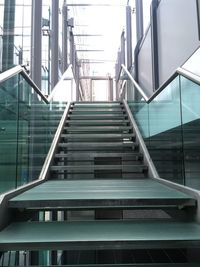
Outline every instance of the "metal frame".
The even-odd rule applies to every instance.
[[[59,18],[58,20],[59,13],[59,0],[55,1],[56,0],[52,0],[52,16],[51,35],[51,88],[52,90],[58,81],[58,77],[59,61],[59,48],[58,42],[59,24]]]
[[[152,76],[153,86],[154,92],[159,86],[159,69],[158,50],[158,42],[157,23],[157,16],[158,0],[153,0],[151,6],[151,31],[152,57]]]
[[[130,69],[132,65],[132,23],[131,8],[132,7],[128,6],[126,8],[126,65],[128,69]],[[122,53],[124,52],[122,49]],[[139,1],[142,2],[141,0]],[[123,65],[123,60],[122,63]]]
[[[41,72],[42,66],[41,62],[42,54],[42,1],[32,0],[32,25],[31,44],[31,77],[35,83],[38,87],[41,87],[41,76],[42,78]]]

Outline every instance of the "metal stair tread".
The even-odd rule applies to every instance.
[[[151,179],[137,179],[133,180],[125,179],[85,179],[83,180],[53,180],[47,181],[15,197],[9,201],[9,206],[12,207],[24,208],[39,207],[71,207],[82,208],[90,206],[91,207],[96,207],[100,206],[107,207],[134,206],[132,205],[139,206],[144,205],[148,206],[157,205],[195,205],[196,201],[189,196],[185,194],[153,180]]]
[[[103,119],[104,120],[110,119],[114,120],[117,119],[117,120],[121,119],[125,119],[127,116],[124,114],[119,115],[117,114],[93,114],[87,115],[83,114],[81,115],[77,115],[69,114],[68,117],[70,120],[99,120]]]
[[[106,125],[109,126],[113,125],[117,126],[128,125],[126,124],[130,123],[128,119],[121,120],[115,119],[117,120],[108,119],[110,120],[94,120],[90,119],[92,120],[66,120],[66,124],[73,125],[82,125],[99,126],[99,125],[102,126]]]
[[[116,141],[118,142],[73,142],[63,143],[59,143],[59,147],[61,147],[71,149],[91,149],[108,149],[106,148],[118,149],[133,148],[137,147],[137,144],[131,141],[131,142],[124,143],[126,142],[120,142]]]
[[[89,127],[81,126],[67,126],[69,127],[64,127],[64,131],[65,130],[68,132],[75,132],[73,133],[80,132],[120,132],[124,133],[123,132],[132,130],[132,127],[130,126],[87,126]]]
[[[62,134],[61,136],[62,138],[71,139],[79,139],[98,138],[108,138],[119,139],[132,138],[136,136],[132,133],[96,133],[98,134],[94,133],[80,134],[72,133],[74,134]]]
[[[114,165],[105,165],[101,164],[103,165],[66,165],[62,166],[58,165],[51,166],[50,170],[52,171],[56,171],[63,172],[65,171],[74,173],[78,171],[85,172],[87,173],[92,172],[95,170],[111,170],[113,171],[120,170],[124,172],[138,172],[145,171],[148,169],[146,165],[138,165],[140,164],[134,165],[118,165],[120,164]]]
[[[69,152],[67,153],[60,153],[55,155],[55,158],[66,158],[70,159],[70,158],[78,160],[78,159],[85,160],[94,160],[94,158],[102,158],[100,157],[107,158],[112,157],[114,158],[119,157],[123,160],[138,160],[143,158],[143,156],[141,153],[137,152],[120,152],[122,153],[116,152],[105,152],[107,153],[99,152],[89,152],[91,153],[85,152]]]
[[[67,250],[82,249],[100,249],[104,246],[104,249],[115,248],[154,248],[171,247],[175,248],[182,246],[190,248],[193,247],[199,247],[200,243],[200,225],[196,223],[186,222],[180,222],[165,220],[122,220],[118,221],[114,220],[99,220],[97,221],[81,221],[59,222],[20,222],[12,223],[0,232],[0,247],[1,251],[12,250],[32,250],[40,248],[41,249],[63,249]]]

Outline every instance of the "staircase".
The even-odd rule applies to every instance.
[[[196,201],[192,197],[165,185],[155,179],[149,177],[148,166],[144,164],[143,158],[138,141],[125,108],[121,102],[94,102],[92,103],[75,103],[71,104],[54,158],[50,168],[49,175],[47,180],[9,200],[8,205],[13,216],[10,224],[0,231],[0,251],[4,252],[0,262],[0,266],[72,266],[72,265],[97,267],[110,266],[121,266],[141,267],[145,266],[166,267],[195,267],[199,266],[198,253],[194,254],[200,245],[200,225],[191,220],[196,207]]]

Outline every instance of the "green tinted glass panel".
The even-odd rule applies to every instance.
[[[181,77],[181,89],[182,103],[183,135],[184,162],[185,169],[185,173],[186,185],[195,188],[199,190],[200,188],[200,163],[199,165],[200,159],[200,118],[200,86],[194,83],[183,77]]]
[[[182,129],[180,94],[179,77],[177,77],[149,104],[149,131],[150,135],[149,142],[149,150],[160,177],[180,183],[184,185],[184,169],[182,149]]]
[[[0,84],[0,192],[2,192],[15,188],[16,184],[16,164],[17,142],[17,128],[18,106],[18,77],[14,77],[5,82]]]

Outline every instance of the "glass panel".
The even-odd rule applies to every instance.
[[[33,89],[21,75],[16,75],[16,76],[0,84],[0,192],[4,192],[29,182],[38,178],[45,159],[66,104],[67,103],[52,102],[54,103],[48,104],[44,103]]]
[[[200,189],[200,163],[199,165],[200,159],[200,138],[199,140],[200,132],[200,86],[190,81],[183,77],[181,77],[181,85],[182,107],[183,133],[184,160],[185,168],[185,173],[186,185],[192,187],[196,189]]]
[[[17,127],[18,105],[18,100],[17,102],[18,94],[18,77],[14,77],[5,82],[0,84],[0,193],[16,187],[16,163],[17,141]]]
[[[149,150],[160,177],[180,183],[184,185],[184,169],[182,149],[182,135],[180,101],[180,96],[179,77],[177,77],[149,104],[149,130],[150,134],[149,143]]]

